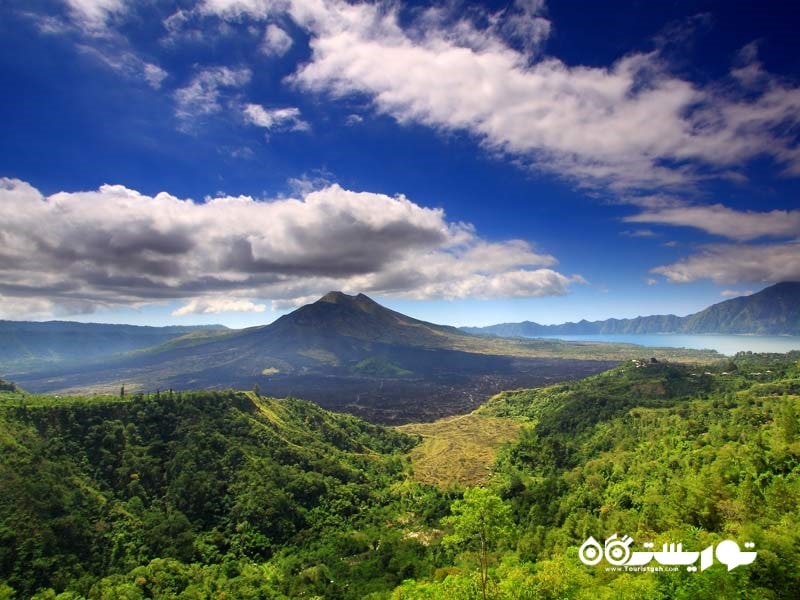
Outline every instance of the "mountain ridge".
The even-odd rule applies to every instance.
[[[186,326],[176,325],[160,327],[120,324],[86,323],[56,320],[44,322],[0,320],[0,368],[25,368],[43,363],[60,363],[86,360],[153,347],[185,335],[196,335],[203,332],[219,332],[228,330],[221,325]]]
[[[543,325],[530,321],[515,323],[504,323],[482,327],[462,327],[461,331],[481,335],[493,335],[509,337],[533,337],[545,335],[651,334],[707,334],[800,335],[800,282],[780,282],[751,295],[737,297],[714,304],[696,313],[681,317],[672,314],[643,316],[629,319],[608,319],[600,321],[589,321],[585,320],[554,325]]]

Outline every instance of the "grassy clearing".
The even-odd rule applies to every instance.
[[[415,480],[445,488],[453,486],[473,486],[485,483],[491,474],[490,469],[496,459],[497,449],[503,444],[517,439],[521,426],[520,422],[510,419],[485,416],[472,413],[428,423],[410,424],[397,427],[401,432],[421,435],[424,441],[410,452]]]

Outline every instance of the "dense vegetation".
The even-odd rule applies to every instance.
[[[338,416],[299,400],[271,400],[237,392],[172,393],[124,398],[55,399],[10,392],[2,396],[0,487],[0,576],[6,598],[13,588],[22,599],[44,589],[95,598],[184,597],[216,597],[224,591],[230,597],[364,596],[374,588],[386,590],[417,571],[425,547],[389,522],[398,517],[400,504],[414,493],[413,483],[405,486],[401,454],[413,446],[415,438],[347,416]],[[434,508],[433,519],[446,513],[446,505]]]
[[[800,374],[799,353],[787,357],[740,354],[735,360],[710,368],[638,361],[578,382],[498,395],[481,410],[491,415],[521,418],[529,423],[520,441],[507,449],[496,468],[493,488],[512,511],[514,525],[498,539],[490,585],[491,598],[796,598],[800,577],[795,567],[800,563]],[[679,542],[696,551],[725,539],[755,542],[759,558],[751,565],[729,572],[719,563],[704,572],[621,573],[579,563],[577,547],[591,535],[601,540],[614,533],[631,535],[638,544]],[[410,581],[395,592],[394,598],[480,597],[476,571],[463,568],[476,561],[466,554],[452,566],[459,569],[442,581]]]
[[[77,598],[532,598],[794,598],[800,582],[800,424],[800,353],[785,356],[745,354],[711,367],[637,361],[580,381],[497,395],[477,415],[513,421],[521,436],[503,449],[484,488],[431,487],[413,481],[407,457],[417,438],[328,412],[301,401],[263,399],[252,393],[225,392],[69,399],[30,396],[14,390],[2,393],[0,488],[0,597]],[[577,547],[591,535],[600,540],[615,532],[632,536],[637,544],[679,542],[694,551],[726,539],[756,543],[757,560],[729,572],[719,563],[701,573],[665,572],[625,573],[581,564]]]

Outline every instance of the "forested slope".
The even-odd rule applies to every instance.
[[[510,525],[494,538],[488,587],[492,598],[686,598],[796,598],[800,579],[796,567],[800,562],[800,381],[799,354],[787,357],[743,355],[712,368],[635,361],[595,377],[537,390],[522,390],[498,395],[480,411],[489,415],[521,419],[529,424],[521,440],[507,449],[496,468],[493,490],[510,512]],[[643,542],[682,543],[686,549],[699,551],[725,539],[754,543],[758,556],[752,564],[729,571],[719,563],[704,571],[621,572],[607,569],[608,563],[588,567],[578,560],[578,548],[590,535],[601,541],[615,533],[633,537],[639,551]],[[474,543],[470,552],[454,556],[449,576],[441,581],[409,581],[395,592],[394,598],[481,598]]]
[[[297,400],[272,400],[241,392],[191,393],[113,398],[62,399],[27,395],[12,389],[2,393],[0,493],[0,597],[36,598],[389,598],[494,599],[603,598],[658,599],[795,598],[800,585],[800,364],[794,355],[743,355],[710,367],[637,360],[585,380],[497,395],[474,415],[512,420],[522,433],[503,448],[483,488],[433,487],[414,482],[407,457],[417,439]],[[727,539],[755,544],[756,560],[730,571],[718,561],[700,573],[681,569],[632,572],[582,564],[577,550],[590,535],[601,541],[614,533],[632,536],[637,552],[644,542],[679,543],[696,552]]]
[[[2,395],[0,486],[0,581],[6,583],[0,598],[14,590],[21,599],[41,590],[69,591],[92,598],[195,597],[294,597],[300,594],[341,595],[347,574],[355,597],[376,586],[385,589],[416,570],[398,557],[409,551],[408,564],[420,543],[404,539],[399,529],[376,533],[383,552],[361,555],[373,546],[356,530],[385,523],[384,508],[401,497],[388,494],[389,487],[403,481],[401,454],[415,443],[414,438],[347,416],[334,415],[302,400],[272,400],[235,392],[171,393],[122,399],[110,397],[59,399],[6,392]],[[354,555],[352,562],[342,562],[340,557]],[[396,565],[385,566],[388,555]]]

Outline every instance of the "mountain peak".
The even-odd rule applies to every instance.
[[[344,302],[348,300],[351,300],[355,297],[345,294],[340,291],[330,291],[320,298],[317,302],[324,302],[334,304],[339,304]]]
[[[354,295],[349,295],[339,291],[330,291],[319,299],[317,302],[344,305],[359,306],[363,308],[371,305],[379,306],[376,302],[367,296],[361,293]]]
[[[415,346],[438,347],[452,343],[452,337],[464,335],[456,329],[424,322],[402,314],[383,306],[364,294],[349,295],[339,291],[330,291],[315,302],[305,305],[282,317],[272,324],[260,330],[258,335],[281,336],[281,344],[287,347],[293,344],[306,348],[326,345],[336,336],[360,340],[364,342]]]

